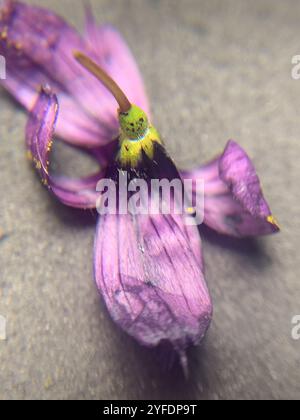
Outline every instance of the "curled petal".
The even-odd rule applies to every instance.
[[[43,184],[49,188],[57,197],[61,201],[67,205],[78,208],[94,208],[97,200],[96,185],[103,175],[102,171],[92,176],[80,179],[71,179],[62,177],[58,177],[49,173],[50,157],[50,153],[53,140],[54,130],[58,112],[58,103],[56,97],[49,88],[43,88],[33,109],[30,114],[26,129],[26,140],[28,156],[32,161],[40,176]]]
[[[77,179],[68,178],[51,176],[50,187],[52,191],[61,202],[66,205],[74,208],[93,209],[95,208],[98,197],[96,190],[97,184],[104,175],[104,171],[100,170],[99,172],[91,176]]]
[[[278,232],[279,228],[264,197],[261,189],[260,182],[253,165],[250,159],[244,150],[234,141],[229,141],[226,146],[223,154],[203,167],[190,171],[182,171],[182,176],[186,179],[200,179],[204,180],[204,223],[220,233],[239,237],[248,236],[264,235]],[[196,194],[195,189],[192,193]]]
[[[56,127],[56,133],[59,137],[72,144],[83,147],[97,147],[101,144],[109,141],[110,137],[105,130],[102,129],[100,124],[89,117],[69,94],[61,91],[56,85],[54,81],[47,77],[36,69],[33,69],[31,63],[28,63],[28,68],[23,65],[21,66],[14,61],[7,60],[7,75],[6,79],[0,82],[18,101],[21,105],[29,111],[31,111],[39,95],[39,87],[49,83],[52,89],[56,91],[60,106],[60,112]]]

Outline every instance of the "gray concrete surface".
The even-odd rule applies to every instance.
[[[177,365],[171,370],[162,369],[158,352],[142,348],[115,327],[108,317],[94,285],[92,273],[92,250],[95,216],[70,210],[53,200],[41,186],[24,157],[23,137],[26,116],[1,90],[0,97],[0,228],[6,235],[0,242],[0,314],[7,318],[7,341],[0,341],[0,399],[24,399],[151,399],[290,398],[300,398],[300,342],[291,339],[291,318],[300,313],[299,250],[299,226],[300,81],[291,79],[291,56],[300,53],[300,2],[291,0],[224,1],[218,0],[93,0],[98,20],[115,24],[124,35],[133,49],[142,70],[152,103],[154,118],[178,164],[187,166],[207,160],[221,150],[228,138],[234,138],[245,147],[254,160],[270,204],[282,227],[281,235],[257,240],[237,241],[219,237],[206,230],[203,235],[207,279],[214,301],[214,320],[203,347],[191,351],[191,378],[185,382]],[[83,22],[81,0],[36,0],[31,3],[48,6],[59,12],[80,28]],[[92,163],[58,146],[54,155],[60,171],[88,173]]]

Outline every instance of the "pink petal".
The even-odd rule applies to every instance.
[[[24,3],[5,0],[1,9],[0,28],[0,54],[5,56],[7,64],[7,79],[1,83],[23,105],[30,111],[37,98],[37,92],[41,85],[48,84],[57,95],[61,110],[57,121],[56,134],[73,144],[89,147],[96,147],[107,143],[118,135],[117,104],[113,97],[104,86],[77,63],[73,56],[74,50],[79,50],[105,66],[108,72],[127,89],[132,91],[127,93],[138,103],[147,105],[147,101],[140,76],[132,55],[122,39],[114,30],[100,29],[101,37],[96,41],[101,43],[97,54],[89,41],[82,38],[73,27],[69,25],[61,18],[48,10],[23,4]],[[111,63],[107,64],[107,53],[111,54]],[[120,54],[120,57],[114,58],[113,54]],[[105,54],[98,53],[103,50]]]
[[[0,82],[29,112],[33,107],[39,95],[38,89],[47,82],[51,84],[52,90],[56,92],[60,106],[60,112],[56,126],[56,132],[57,136],[74,145],[85,147],[97,147],[99,144],[108,142],[112,135],[108,130],[102,127],[100,123],[92,119],[86,114],[78,103],[67,93],[63,92],[55,82],[36,69],[33,69],[31,63],[19,65],[14,61],[7,61],[8,70],[6,79]]]
[[[222,155],[208,164],[195,170],[182,172],[182,176],[187,179],[203,179],[205,183],[204,186],[204,223],[213,229],[221,233],[238,237],[249,236],[264,235],[277,232],[279,228],[264,197],[261,189],[260,182],[253,165],[249,157],[239,145],[233,141],[229,141]]]
[[[56,196],[62,202],[67,205],[78,208],[94,208],[97,200],[96,185],[103,175],[102,171],[89,177],[78,179],[71,179],[55,176],[49,173],[50,157],[50,153],[53,140],[54,130],[58,112],[58,104],[56,96],[51,92],[49,88],[44,88],[41,91],[37,101],[29,117],[26,129],[26,140],[28,152],[28,156],[33,162],[42,180],[43,184],[49,188]]]
[[[111,316],[118,325],[142,344],[148,346],[155,346],[164,341],[169,341],[181,355],[189,345],[199,343],[204,336],[211,320],[212,306],[201,268],[194,254],[185,231],[185,227],[171,216],[158,215],[154,216],[106,215],[100,217],[95,242],[95,276],[97,284],[103,296]],[[200,241],[198,245],[200,251]]]
[[[199,343],[204,336],[210,323],[212,314],[212,305],[203,274],[201,243],[198,230],[195,225],[186,226],[183,214],[173,214],[172,210],[167,214],[155,214],[150,211],[151,207],[152,194],[149,194],[149,201],[147,205],[147,214],[124,214],[120,210],[120,200],[117,200],[116,214],[109,213],[100,216],[96,236],[94,253],[96,282],[103,296],[110,314],[117,324],[140,343],[147,346],[155,346],[164,341],[170,342],[185,362],[185,350],[190,345]],[[141,180],[150,184],[152,179],[177,179],[179,175],[177,169],[160,144],[155,146],[153,160],[144,155],[139,165],[134,169],[121,169],[120,164],[116,161],[109,166],[106,176],[115,185],[118,198],[122,191],[119,179],[120,174],[128,178],[128,186],[131,181]]]

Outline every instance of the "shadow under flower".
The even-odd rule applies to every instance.
[[[214,231],[205,225],[201,225],[199,229],[201,236],[205,243],[206,241],[214,246],[234,252],[245,258],[245,263],[255,264],[257,268],[263,269],[267,267],[271,264],[272,260],[266,249],[264,245],[264,241],[260,239],[260,240],[251,237],[247,238],[237,238],[224,235],[218,233]]]
[[[85,228],[90,227],[95,227],[98,219],[98,214],[96,210],[90,209],[85,210],[68,207],[63,204],[57,200],[53,199],[51,196],[49,202],[50,202],[51,212],[64,224],[69,227]]]
[[[188,362],[188,375],[184,374],[178,355],[169,344],[165,342],[154,348],[143,347],[117,326],[110,317],[102,300],[101,302],[96,323],[102,324],[100,329],[110,331],[105,343],[110,350],[110,356],[105,363],[111,375],[118,376],[114,386],[121,386],[123,399],[142,399],[177,400],[202,399],[207,395],[209,374],[211,361],[214,357],[214,350],[210,344],[210,332],[202,342],[200,346],[191,348],[187,350]],[[87,380],[90,386],[96,389],[99,384],[99,374],[95,368],[87,369]],[[94,367],[103,365],[103,346],[94,353],[88,364]],[[101,316],[105,312],[105,319]]]

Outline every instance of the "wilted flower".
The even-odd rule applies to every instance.
[[[158,133],[149,122],[149,107],[140,74],[130,51],[117,31],[110,26],[98,27],[88,11],[85,35],[81,36],[61,18],[50,11],[7,0],[2,7],[0,21],[0,53],[5,56],[7,64],[7,78],[2,84],[30,113],[26,134],[28,156],[33,162],[41,177],[42,181],[57,198],[67,205],[79,208],[95,208],[99,194],[95,191],[99,179],[108,178],[119,189],[118,175],[125,172],[129,180],[143,180],[148,184],[152,178],[173,180],[180,179],[180,175],[165,149]],[[210,297],[204,279],[200,237],[196,226],[186,224],[183,216],[175,214],[123,214],[118,206],[117,214],[105,214],[99,218],[96,236],[94,255],[95,277],[111,316],[127,332],[145,346],[154,346],[165,341],[171,342],[185,362],[185,351],[189,344],[198,344],[204,336],[211,320],[212,308]],[[278,227],[262,194],[258,177],[249,158],[240,146],[230,140],[221,156],[210,163],[193,171],[181,171],[181,177],[192,179],[202,178],[205,182],[204,223],[219,232],[240,237],[278,232]],[[101,170],[87,178],[73,179],[57,176],[49,171],[50,153],[54,135],[73,145],[85,149],[99,161]],[[115,98],[120,104],[117,114]],[[90,73],[102,80],[102,85]]]

